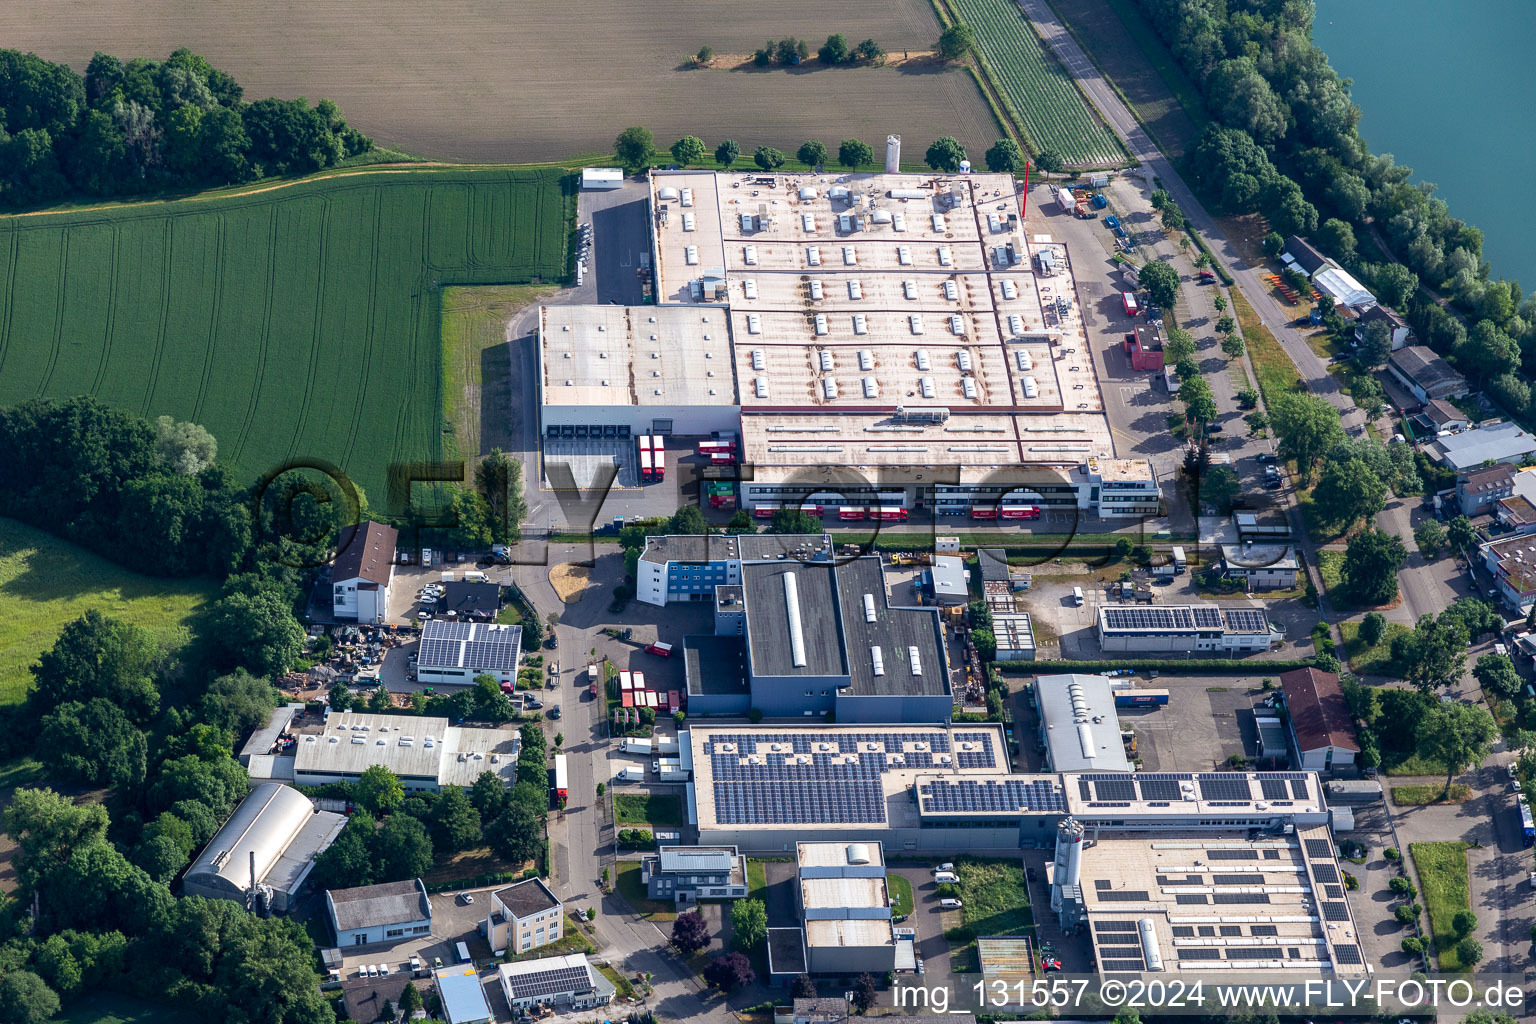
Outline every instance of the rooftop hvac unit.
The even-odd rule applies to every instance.
[[[1002,296],[1006,300],[1011,300],[1016,299],[1018,295],[1018,291],[1016,283],[1010,280],[1002,280],[1001,285]]]
[[[754,266],[757,264],[757,251],[755,245],[749,245],[744,247],[743,253],[745,265]]]
[[[855,218],[847,212],[838,216],[838,230],[845,234],[855,231],[856,222]]]
[[[755,279],[748,279],[743,281],[743,293],[745,298],[755,300],[758,295],[757,283]]]
[[[761,325],[760,316],[755,313],[749,313],[747,317],[748,334],[756,335],[761,333]],[[754,368],[759,369],[763,368],[758,364],[761,354],[761,350],[754,350]]]
[[[1038,384],[1036,380],[1033,376],[1027,376],[1023,378],[1024,392],[1026,398],[1034,398],[1038,397]]]
[[[862,283],[856,280],[848,280],[847,285],[849,298],[853,300],[858,300],[862,298]]]
[[[939,264],[945,267],[951,266],[953,262],[952,252],[949,246],[939,246],[937,251]]]
[[[896,232],[906,232],[906,223],[904,213],[898,211],[892,214],[892,229]]]
[[[811,201],[817,199],[817,192],[814,187],[806,186],[798,190],[798,198],[803,201]]]
[[[964,320],[962,316],[956,314],[949,317],[949,322],[952,333],[957,336],[964,335],[965,331],[964,326]]]
[[[827,320],[825,314],[818,313],[814,318],[815,334],[822,337],[828,333]]]
[[[827,377],[822,379],[822,387],[825,398],[829,400],[835,400],[838,396],[837,382],[834,378]]]
[[[973,400],[977,398],[977,389],[975,379],[967,376],[961,378],[962,393],[966,399]]]
[[[808,233],[815,233],[816,229],[814,214],[808,212],[802,214],[802,229]]]
[[[909,315],[909,327],[913,335],[921,335],[925,332],[921,315]]]
[[[867,376],[862,379],[864,395],[865,399],[873,399],[878,397],[878,387],[877,383],[873,377]]]
[[[850,266],[857,264],[856,249],[852,246],[844,246],[842,249],[842,256],[844,264]]]
[[[810,298],[814,300],[821,300],[823,297],[823,282],[819,280],[812,280],[809,284],[809,288]]]
[[[830,350],[823,349],[819,353],[819,360],[822,373],[829,373],[833,371],[835,365],[833,355]]]
[[[856,335],[863,335],[867,334],[867,320],[864,314],[855,314],[852,318],[853,330]]]
[[[930,359],[927,350],[921,349],[917,349],[915,355],[916,365],[918,370],[922,372],[926,372],[930,370]]]
[[[938,213],[934,213],[931,218],[932,224],[932,230],[937,234],[944,234],[946,231],[946,225],[944,216]]]
[[[1024,371],[1028,371],[1032,369],[1032,359],[1028,351],[1023,349],[1016,350],[1016,359],[1019,370]]]
[[[897,250],[898,261],[899,265],[906,266],[912,265],[912,260],[910,248],[906,246],[899,246]]]
[[[862,596],[864,614],[866,622],[872,623],[876,621],[876,604],[873,594],[867,593]]]
[[[756,377],[754,380],[754,388],[755,396],[759,399],[766,399],[768,396],[768,382],[766,377]]]
[[[753,349],[751,354],[752,368],[757,371],[761,371],[765,369],[765,351],[762,349]],[[756,316],[754,314],[749,316],[749,324],[751,318]]]
[[[931,399],[935,397],[935,385],[932,377],[920,377],[920,394],[925,399]]]
[[[914,645],[908,647],[908,656],[912,674],[920,676],[922,673],[922,669],[919,648]]]
[[[972,357],[968,350],[960,350],[956,354],[958,368],[963,373],[970,373],[972,369]]]
[[[858,360],[860,371],[868,371],[874,369],[874,359],[872,350],[864,349],[858,350]]]
[[[912,301],[916,301],[918,297],[917,286],[915,280],[903,280],[903,291],[905,299]]]
[[[952,280],[946,280],[942,282],[942,291],[946,300],[953,301],[958,301],[958,288],[956,283]]]
[[[1022,316],[1015,314],[1008,315],[1008,324],[1010,333],[1014,335],[1021,335],[1024,330],[1024,324]]]
[[[807,246],[806,253],[808,265],[813,267],[821,265],[820,251],[818,246]]]
[[[754,215],[747,213],[740,213],[740,225],[743,233],[750,233],[754,231],[755,225],[755,220]]]

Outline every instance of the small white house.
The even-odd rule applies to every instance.
[[[386,621],[398,534],[394,528],[374,522],[367,522],[343,531],[338,542],[338,552],[332,564],[333,614],[335,618],[364,623],[380,623]]]

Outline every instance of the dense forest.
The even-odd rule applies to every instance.
[[[1483,232],[1454,217],[1430,184],[1410,182],[1412,171],[1383,154],[1372,154],[1358,133],[1359,109],[1311,36],[1314,5],[1308,0],[1136,0],[1201,93],[1214,120],[1186,160],[1192,183],[1217,209],[1231,214],[1262,212],[1278,234],[1306,234],[1362,279],[1385,304],[1404,311],[1422,343],[1449,357],[1474,384],[1482,387],[1512,415],[1524,419],[1534,413],[1529,380],[1536,372],[1536,297],[1526,298],[1516,282],[1494,278],[1482,254]],[[1389,252],[1383,252],[1371,236],[1378,230]]]
[[[97,52],[83,76],[67,66],[13,50],[0,50],[0,205],[13,207],[46,203],[70,196],[100,197],[233,184],[269,176],[310,173],[372,148],[372,140],[347,126],[336,104],[324,99],[311,108],[305,99],[244,101],[241,85],[197,55],[180,48],[163,62],[137,58],[126,61]]]

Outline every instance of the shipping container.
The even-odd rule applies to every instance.
[[[1142,689],[1119,690],[1115,694],[1115,707],[1140,707],[1163,706],[1167,705],[1169,701],[1169,691],[1165,690]]]

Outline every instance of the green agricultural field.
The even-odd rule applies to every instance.
[[[88,393],[133,412],[201,422],[218,438],[221,459],[250,479],[295,459],[319,459],[339,466],[381,502],[389,464],[437,459],[443,450],[440,337],[441,291],[447,285],[522,283],[563,277],[568,219],[561,169],[367,169],[174,201],[97,207],[75,211],[0,218],[0,403]]]
[[[1028,141],[1033,151],[1056,150],[1067,164],[1083,166],[1112,165],[1124,159],[1124,153],[1114,135],[1102,124],[1071,77],[1048,51],[1013,0],[946,0],[950,9],[974,30],[978,47],[1029,137]]]
[[[0,519],[0,705],[21,701],[31,680],[29,668],[52,645],[65,625],[94,608],[111,617],[163,633],[179,630],[215,590],[211,580],[170,580],[139,576],[51,535],[9,519]]]

